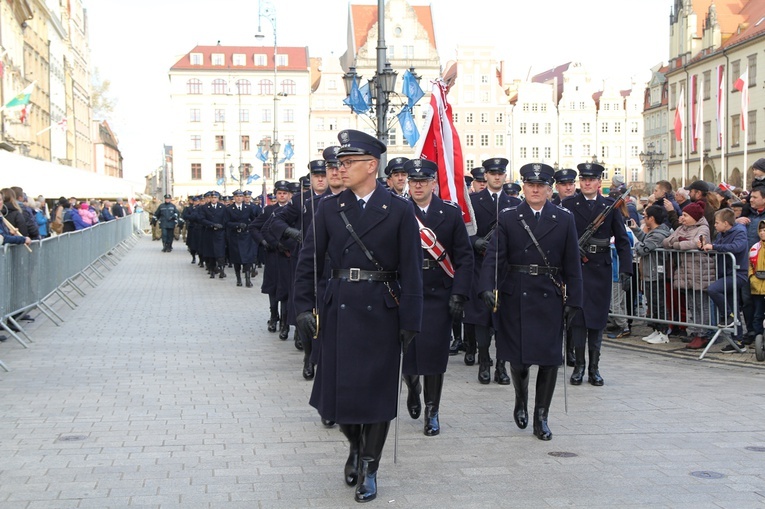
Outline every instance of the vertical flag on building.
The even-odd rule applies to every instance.
[[[676,141],[682,142],[684,138],[685,108],[684,88],[681,88],[676,108],[674,121],[675,137]]]
[[[413,74],[408,70],[406,70],[403,76],[403,84],[402,93],[408,98],[408,102],[407,106],[411,109],[425,94]]]
[[[718,146],[722,146],[724,126],[724,74],[724,65],[719,65],[717,69],[717,105],[716,114],[717,132]]]
[[[749,80],[748,75],[749,71],[748,66],[743,74],[738,78],[734,84],[734,86],[741,94],[741,104],[740,125],[740,129],[746,132],[748,123],[749,87]]]
[[[30,103],[31,99],[31,95],[34,89],[36,81],[25,88],[19,93],[12,98],[8,103],[6,103],[0,111],[4,110],[19,109],[23,109]]]
[[[397,117],[401,126],[403,135],[410,147],[414,147],[419,139],[419,132],[415,124],[411,110],[407,107],[404,107]]]
[[[435,162],[438,166],[438,182],[440,198],[457,203],[461,207],[463,219],[470,235],[474,235],[476,231],[475,217],[464,180],[463,158],[459,136],[453,124],[451,106],[446,99],[447,85],[443,79],[437,79],[433,84],[429,108],[427,108],[423,133],[415,149],[415,157],[420,157]]]
[[[697,142],[695,147],[699,154],[703,154],[705,148],[704,145],[705,142],[704,137],[703,102],[703,95],[704,81],[702,76],[698,84],[696,110],[697,108],[696,119],[696,126],[694,134],[694,138]],[[703,158],[699,158],[703,161]]]
[[[690,132],[691,150],[696,152],[696,137],[695,135],[697,127],[697,96],[698,86],[697,75],[692,75],[690,85],[690,98],[691,108],[690,117],[691,115],[690,124]]]

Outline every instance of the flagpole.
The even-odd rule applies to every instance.
[[[748,73],[749,69],[748,68],[744,74],[746,77],[742,85],[741,96],[741,108],[742,110],[740,115],[742,131],[744,135],[743,145],[744,143],[744,152],[743,175],[742,186],[745,190],[748,185],[747,177],[748,175],[748,90],[749,84]]]
[[[700,83],[698,87],[698,108],[697,121],[696,134],[698,141],[698,149],[700,164],[700,175],[703,179],[704,171],[704,139],[703,116],[703,96],[704,80],[702,75],[700,79]]]
[[[723,177],[723,181],[728,182],[728,177],[725,161],[726,136],[725,131],[727,120],[725,110],[725,69],[723,69],[721,74],[720,89],[720,115],[721,119],[720,124],[720,134],[721,138],[720,142],[721,146],[721,174]]]
[[[687,173],[686,162],[686,145],[687,137],[685,132],[687,123],[686,114],[687,104],[683,104],[684,111],[682,112],[683,120],[682,118],[683,123],[681,133],[681,161],[682,183],[684,188],[686,184]],[[684,103],[688,102],[684,97],[683,102]]]

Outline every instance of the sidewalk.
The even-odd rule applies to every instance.
[[[161,253],[161,245],[145,237],[96,288],[87,288],[76,310],[56,306],[66,322],[58,328],[39,315],[28,331],[35,342],[26,351],[11,339],[0,345],[0,356],[12,371],[0,375],[0,509],[79,508],[325,508],[358,507],[342,476],[348,446],[338,428],[325,429],[307,402],[312,385],[301,378],[302,351],[266,331],[267,297],[259,292],[262,274],[255,279],[256,288],[236,287],[232,269],[225,280],[210,280],[178,242],[173,253]],[[402,405],[398,465],[393,465],[393,425],[379,471],[379,496],[370,506],[407,508],[580,507],[762,508],[765,503],[765,391],[758,389],[765,379],[765,363],[727,361],[738,354],[701,361],[633,339],[606,341],[600,365],[606,386],[568,386],[568,414],[564,413],[563,369],[549,417],[554,439],[544,443],[513,424],[513,387],[477,383],[477,366],[465,367],[461,356],[450,358],[441,410],[442,435],[430,438],[422,435],[422,421],[411,421]]]

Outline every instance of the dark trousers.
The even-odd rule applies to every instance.
[[[718,324],[728,324],[734,321],[733,312],[733,277],[726,277],[715,280],[707,289],[707,293],[714,303],[718,313]],[[733,338],[740,339],[742,335],[742,331],[739,325]],[[739,287],[743,287],[744,281],[739,278],[736,282]],[[753,318],[746,322],[748,326],[752,324]],[[748,282],[745,286],[749,287]],[[750,316],[753,316],[753,311]]]
[[[588,346],[587,350],[593,350],[600,351],[602,342],[602,329],[592,329],[581,326],[571,326],[571,333],[574,343],[574,348],[584,348]]]
[[[163,246],[167,248],[172,248],[172,244],[174,239],[174,228],[162,228],[162,238]]]

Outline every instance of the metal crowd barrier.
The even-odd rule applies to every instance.
[[[97,280],[103,279],[105,271],[111,270],[135,243],[140,231],[143,214],[134,214],[108,222],[100,223],[86,229],[62,234],[30,243],[31,253],[22,246],[14,245],[3,245],[0,250],[0,329],[12,337],[26,349],[32,339],[18,321],[24,313],[36,308],[57,326],[64,320],[46,301],[52,297],[56,297],[74,310],[77,305],[70,295],[74,292],[84,297],[84,284],[95,287]],[[0,367],[8,371],[7,366],[0,360]]]
[[[732,338],[736,327],[741,327],[739,290],[741,285],[735,274],[737,266],[733,253],[694,250],[686,251],[657,249],[644,256],[634,256],[632,285],[626,293],[618,283],[612,284],[611,309],[610,317],[641,321],[654,325],[684,326],[695,331],[695,335],[712,336],[698,359],[702,359],[718,338],[722,337],[737,350],[741,351]],[[708,285],[719,280],[722,285],[724,296],[727,310],[718,310],[707,291]]]

